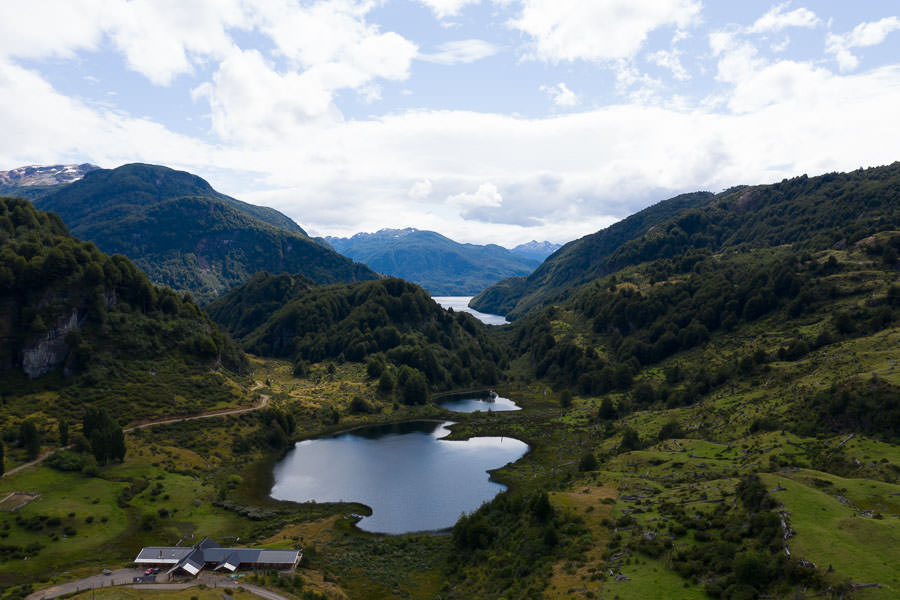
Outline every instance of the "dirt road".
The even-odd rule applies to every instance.
[[[256,406],[205,412],[195,415],[167,418],[145,422],[122,429],[125,433],[154,426],[194,420],[215,418],[245,413],[263,409],[267,406],[270,399],[268,395],[262,394],[259,402]],[[12,468],[2,474],[3,478],[25,469],[39,464],[59,448],[54,448],[45,451],[35,459]],[[251,393],[264,385],[260,382],[255,382],[254,388],[249,389]],[[67,446],[63,449],[68,449],[72,446]]]

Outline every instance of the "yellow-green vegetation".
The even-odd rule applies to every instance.
[[[900,573],[896,567],[900,562],[900,486],[866,479],[847,479],[812,470],[799,470],[792,472],[762,475],[762,480],[772,489],[778,490],[771,493],[783,506],[795,535],[788,541],[791,551],[815,563],[820,570],[834,570],[836,585],[847,579],[856,584],[879,583],[880,587],[869,590],[867,598],[896,598],[900,590]]]

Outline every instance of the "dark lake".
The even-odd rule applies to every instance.
[[[460,398],[439,402],[439,406],[448,410],[456,412],[469,413],[477,411],[510,411],[521,410],[521,408],[510,399],[498,396],[492,398],[486,397]]]
[[[394,534],[441,529],[452,526],[463,512],[472,512],[506,487],[489,479],[488,470],[499,468],[522,457],[528,450],[527,444],[510,437],[477,437],[462,441],[440,439],[449,433],[447,422],[415,421],[400,424],[366,427],[332,437],[299,442],[274,469],[274,484],[270,495],[278,500],[332,502],[342,501],[362,503],[372,508],[373,514],[362,519],[358,525],[362,530]]]

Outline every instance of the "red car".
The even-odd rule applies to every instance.
[[[144,571],[144,575],[150,575],[154,573],[154,572],[153,568],[148,568]]]

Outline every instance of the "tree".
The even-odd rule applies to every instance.
[[[1,440],[0,442],[0,476],[4,475],[5,470],[4,451],[4,446]]]
[[[680,438],[684,437],[684,431],[680,424],[674,420],[670,420],[663,425],[658,434],[657,439],[661,441],[669,439]]]
[[[89,440],[92,452],[98,463],[102,465],[112,460],[122,461],[126,453],[126,447],[122,428],[109,415],[103,408],[88,407],[83,417],[82,427],[84,436]]]
[[[68,445],[69,435],[69,426],[68,421],[64,419],[60,419],[58,423],[59,445],[63,447]]]
[[[395,379],[390,370],[386,369],[382,371],[378,384],[378,392],[384,395],[388,395],[393,391],[396,384]]]
[[[647,407],[654,403],[656,399],[656,391],[650,383],[646,382],[641,382],[635,386],[632,392],[632,395],[636,404],[642,408]]]
[[[408,405],[419,404],[424,404],[428,399],[428,387],[425,375],[417,369],[405,365],[400,368],[398,378],[398,394],[401,402]]]
[[[616,408],[611,399],[608,396],[603,398],[599,411],[599,415],[602,419],[607,420],[611,420],[617,418],[617,412]]]
[[[588,451],[581,458],[579,462],[578,469],[583,472],[592,471],[596,470],[597,466],[597,462],[596,458],[592,452]]]
[[[40,435],[35,425],[31,420],[21,422],[19,430],[19,444],[24,447],[29,458],[34,459],[40,454]]]
[[[549,494],[545,491],[541,491],[531,499],[530,505],[530,509],[536,520],[543,523],[548,521],[552,518],[554,511],[549,499]]]
[[[629,427],[626,427],[623,432],[623,437],[619,447],[619,452],[624,452],[641,449],[642,445],[639,435],[635,430]]]

